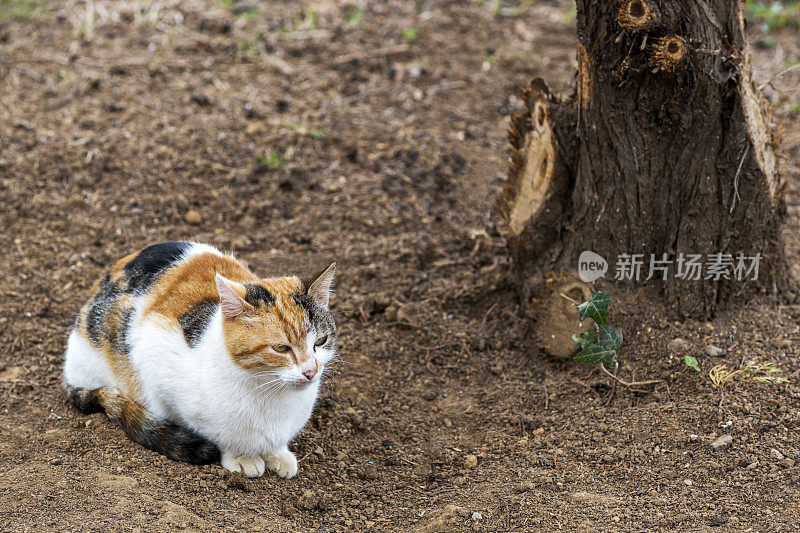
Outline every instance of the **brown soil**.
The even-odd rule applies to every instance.
[[[82,2],[54,6],[33,20],[0,22],[0,144],[1,343],[0,527],[6,530],[366,530],[739,530],[780,531],[797,528],[800,472],[800,362],[800,305],[765,296],[705,323],[675,323],[632,290],[613,288],[612,320],[626,332],[621,378],[666,380],[651,393],[629,391],[589,365],[550,361],[531,348],[507,275],[507,260],[490,208],[504,181],[507,115],[519,105],[514,89],[541,74],[558,90],[567,90],[576,67],[574,31],[565,1],[543,1],[495,14],[488,3],[452,1],[368,3],[359,24],[346,24],[354,3],[314,0],[315,15],[295,2],[273,1],[252,21],[237,2],[232,10],[201,1],[158,2],[142,13],[133,1],[95,0],[91,28]],[[335,258],[339,275],[334,304],[341,326],[343,364],[324,388],[317,412],[292,448],[302,459],[298,476],[286,482],[272,475],[250,480],[220,470],[172,462],[130,442],[103,415],[83,416],[66,403],[59,385],[64,339],[91,284],[112,261],[150,242],[193,238],[235,251],[259,273],[304,272]],[[799,175],[800,117],[790,107],[798,99],[796,71],[767,87],[784,134],[785,176]],[[756,80],[766,80],[800,55],[795,28],[752,37]],[[791,384],[734,383],[721,390],[713,387],[707,373],[718,362],[734,367],[750,361],[777,363]],[[703,370],[680,373],[682,361],[665,347],[675,336],[685,338]],[[798,186],[789,186],[789,256],[797,272]],[[734,437],[728,450],[714,452],[709,444],[722,434]],[[704,355],[709,342],[726,350],[719,360]],[[419,30],[413,41],[402,36],[411,27]]]

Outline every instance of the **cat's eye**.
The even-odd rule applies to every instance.
[[[287,345],[283,344],[280,344],[272,346],[273,350],[279,353],[286,353],[290,351],[292,349]]]
[[[324,336],[319,338],[315,341],[314,346],[317,347],[324,345],[327,341],[328,337],[327,335]]]

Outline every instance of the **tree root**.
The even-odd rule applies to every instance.
[[[662,383],[665,383],[665,381],[660,379],[654,380],[627,382],[619,378],[607,370],[604,365],[601,364],[600,367],[607,375],[615,380],[615,382],[635,392],[640,392],[644,393],[651,392],[645,390],[637,389],[634,387],[639,387],[655,385]]]

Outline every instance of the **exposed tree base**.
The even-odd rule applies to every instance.
[[[518,278],[519,293],[523,301],[546,298],[545,272],[575,274],[580,253],[591,249],[609,261],[607,280],[614,277],[618,258],[624,254],[641,254],[642,263],[638,284],[648,277],[651,257],[669,262],[673,269],[663,281],[659,270],[649,284],[658,284],[670,308],[679,316],[707,317],[731,301],[756,291],[780,288],[787,277],[778,230],[785,213],[782,195],[785,184],[778,179],[776,150],[780,135],[771,131],[769,107],[754,86],[744,42],[744,25],[740,3],[638,0],[594,2],[578,0],[579,70],[574,94],[565,100],[552,94],[540,78],[520,93],[527,110],[512,117],[509,135],[511,163],[506,187],[497,205]],[[675,276],[678,261],[698,253],[704,266],[718,253],[723,263],[730,257],[729,275],[693,280]],[[761,257],[757,279],[735,279],[733,268],[738,254]]]
[[[572,335],[579,334],[591,329],[593,323],[588,320],[578,324],[577,318],[578,312],[575,306],[590,299],[592,291],[589,285],[576,280],[557,280],[548,282],[542,298],[536,298],[531,301],[530,309],[537,322],[537,326],[533,331],[533,336],[536,344],[550,356],[560,359],[569,359],[577,353],[578,346],[572,339]]]

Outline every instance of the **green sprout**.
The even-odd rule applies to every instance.
[[[567,25],[571,24],[576,18],[577,14],[577,10],[575,5],[573,4],[564,14],[562,18],[564,24]]]
[[[256,20],[258,18],[259,14],[258,10],[253,8],[250,8],[244,12],[244,17],[247,22],[252,22]]]
[[[317,139],[321,138],[325,135],[326,131],[324,128],[319,128],[315,129],[307,130],[295,122],[292,122],[289,127],[295,132],[302,135],[306,135],[312,138]]]
[[[307,11],[304,15],[300,26],[308,30],[316,30],[318,23],[318,15],[317,11],[312,9]]]
[[[361,7],[354,7],[349,9],[346,15],[346,28],[354,28],[358,26],[361,22],[363,17],[364,9]]]
[[[257,159],[267,168],[270,169],[282,168],[286,165],[284,161],[275,150],[271,150],[266,156],[262,156]]]
[[[0,21],[15,20],[31,20],[37,17],[41,14],[42,10],[49,0],[0,0]]]
[[[414,41],[418,37],[419,29],[415,27],[411,27],[403,30],[403,38],[410,42]]]
[[[693,369],[698,372],[700,372],[700,368],[697,359],[694,357],[689,355],[685,355],[684,358],[685,367],[684,370],[689,368]]]

